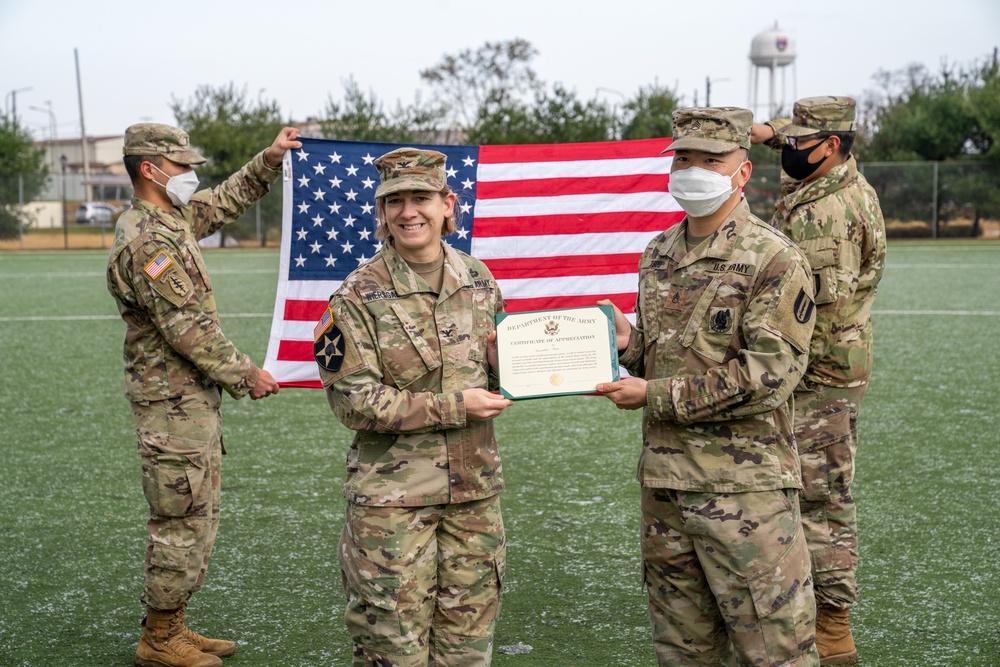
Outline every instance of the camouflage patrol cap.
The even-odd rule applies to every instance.
[[[411,191],[416,190],[434,192],[442,192],[447,184],[445,168],[446,156],[442,152],[405,147],[388,152],[375,160],[374,164],[379,172],[381,181],[375,193],[376,199],[401,191]]]
[[[139,123],[128,127],[125,133],[123,151],[123,155],[128,156],[132,155],[147,156],[161,155],[173,162],[184,165],[202,164],[208,160],[191,147],[188,134],[178,128],[164,124],[152,123]]]
[[[776,130],[786,136],[795,137],[806,136],[822,132],[855,132],[857,127],[856,120],[855,99],[844,96],[821,96],[801,99],[794,104],[792,122]]]
[[[727,153],[738,148],[749,149],[753,115],[750,110],[736,107],[707,107],[703,108],[688,108],[675,110],[672,115],[673,131],[673,142],[664,152],[680,150],[697,150],[718,154]]]

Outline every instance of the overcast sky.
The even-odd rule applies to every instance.
[[[944,62],[963,65],[987,58],[1000,43],[1000,2],[996,0],[839,0],[832,2],[773,0],[726,0],[682,2],[675,0],[506,0],[497,3],[474,0],[372,1],[306,0],[189,0],[72,2],[68,0],[0,0],[0,91],[8,114],[15,99],[18,117],[41,139],[48,137],[52,109],[59,139],[81,136],[74,49],[78,49],[86,131],[92,136],[121,134],[130,123],[144,121],[172,123],[171,98],[189,99],[199,85],[246,87],[249,95],[278,101],[284,117],[298,120],[321,114],[329,97],[340,101],[348,76],[392,108],[397,100],[409,104],[422,86],[418,71],[436,65],[442,56],[495,41],[525,38],[539,51],[533,69],[546,84],[561,83],[585,100],[597,96],[614,104],[655,82],[677,91],[685,104],[705,103],[705,79],[712,78],[711,104],[745,106],[750,103],[750,47],[754,36],[776,24],[791,36],[796,54],[794,67],[785,68],[786,99],[824,94],[859,95],[874,88],[873,73],[921,63],[936,72]],[[760,73],[760,101],[768,100],[766,73]]]

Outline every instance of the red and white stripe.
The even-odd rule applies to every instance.
[[[480,147],[471,254],[485,262],[497,280],[510,312],[595,305],[598,299],[610,299],[625,313],[633,313],[637,290],[637,263],[648,242],[658,233],[683,219],[683,211],[666,191],[672,157],[660,155],[670,140],[657,139],[601,143]],[[281,278],[265,368],[284,386],[320,387],[318,371],[313,355],[313,330],[341,281],[289,281]],[[292,181],[286,164],[284,220],[290,219]],[[290,258],[282,252],[279,276],[287,277]],[[291,237],[291,225],[284,224],[282,234]]]

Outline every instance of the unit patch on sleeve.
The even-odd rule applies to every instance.
[[[193,286],[190,276],[183,269],[183,265],[177,262],[164,251],[160,250],[144,267],[141,275],[145,276],[151,287],[158,295],[177,307],[183,306],[191,295]]]
[[[340,370],[344,360],[345,346],[344,336],[334,321],[332,310],[328,308],[314,330],[315,337],[314,346],[314,355],[318,365],[327,371],[335,373]]]

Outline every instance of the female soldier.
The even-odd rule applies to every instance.
[[[505,541],[498,495],[503,488],[502,467],[491,420],[513,403],[489,391],[497,388],[494,316],[504,308],[500,292],[486,265],[442,242],[441,236],[455,231],[455,194],[447,187],[444,153],[402,147],[375,160],[381,182],[376,191],[377,236],[386,242],[376,256],[353,272],[333,296],[316,330],[314,350],[330,405],[341,422],[357,432],[347,455],[346,482],[347,515],[338,550],[343,582],[348,598],[345,620],[354,641],[354,665],[397,665],[401,667],[489,665],[504,567]]]

